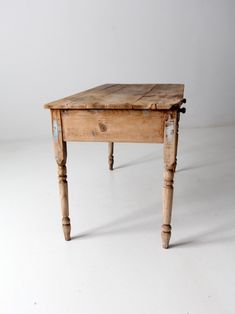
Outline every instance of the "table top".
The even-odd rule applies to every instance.
[[[105,84],[96,87],[56,101],[47,104],[43,107],[51,109],[135,109],[168,110],[175,106],[180,107],[185,100],[183,97],[184,89],[184,84]]]

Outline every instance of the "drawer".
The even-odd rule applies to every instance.
[[[81,141],[122,142],[128,142],[163,143],[163,139],[165,116],[165,111],[143,110],[114,110],[110,109],[106,110],[71,110],[61,110],[63,141]]]

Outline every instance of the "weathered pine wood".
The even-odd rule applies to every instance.
[[[171,220],[173,196],[173,187],[174,175],[177,159],[178,133],[179,112],[185,112],[185,108],[180,108],[181,104],[186,101],[183,97],[184,85],[180,84],[106,84],[94,88],[62,99],[45,105],[45,108],[51,108],[51,113],[55,153],[55,157],[58,165],[58,172],[62,214],[62,222],[65,239],[70,241],[70,235],[71,229],[69,215],[68,190],[66,164],[67,154],[66,141],[97,141],[108,142],[108,161],[110,170],[112,170],[114,158],[113,156],[114,142],[132,142],[155,143],[163,143],[164,153],[164,175],[163,198],[163,221],[161,234],[163,248],[168,248],[171,235]]]
[[[56,109],[130,109],[140,109],[163,110],[167,110],[173,107],[180,107],[184,100],[183,96],[184,88],[184,84],[105,84],[76,94],[50,103],[45,105],[45,108]]]
[[[113,142],[109,142],[108,144],[108,148],[109,156],[108,155],[109,169],[112,170],[113,170],[114,157],[113,154],[114,148],[114,144]]]
[[[164,123],[164,111],[138,110],[62,110],[63,136],[64,141],[92,141],[115,142],[163,143]]]
[[[165,125],[164,132],[164,142],[163,146],[164,154],[164,175],[163,198],[163,220],[161,236],[162,236],[162,244],[163,248],[168,248],[170,240],[171,234],[171,219],[172,211],[173,193],[173,189],[174,175],[176,164],[176,159],[178,139],[178,127],[179,113],[176,111],[169,111],[166,115]]]
[[[54,143],[55,157],[58,167],[58,172],[59,186],[61,201],[62,220],[62,224],[65,240],[71,240],[70,236],[71,228],[69,214],[68,192],[67,175],[66,163],[67,157],[67,150],[66,143],[63,139],[62,131],[61,118],[61,110],[51,110],[52,126],[53,139]]]

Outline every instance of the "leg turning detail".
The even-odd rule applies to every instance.
[[[61,201],[62,219],[62,224],[65,240],[67,240],[67,241],[71,239],[70,236],[71,229],[70,222],[69,213],[68,194],[67,174],[66,166],[64,165],[58,165],[58,169],[59,185]]]

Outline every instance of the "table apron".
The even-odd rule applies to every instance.
[[[164,128],[166,117],[166,112],[162,111],[144,110],[114,110],[110,109],[106,110],[73,110],[67,109],[61,111],[62,132],[64,141],[81,141],[114,142],[128,142],[151,143],[163,143],[164,135]]]

